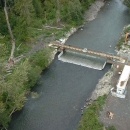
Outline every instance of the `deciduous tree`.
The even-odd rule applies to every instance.
[[[15,33],[17,33],[17,38],[20,40],[25,40],[27,39],[29,35],[29,31],[28,27],[30,26],[31,22],[31,16],[33,15],[32,13],[33,11],[32,0],[14,0],[14,7],[15,13],[17,16],[17,20],[16,18],[17,22],[17,26],[15,28]]]

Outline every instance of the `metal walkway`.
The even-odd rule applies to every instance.
[[[126,59],[121,57],[110,54],[97,51],[88,49],[86,48],[82,48],[76,47],[69,45],[64,45],[57,42],[52,42],[48,45],[51,46],[56,47],[57,48],[62,51],[62,50],[67,49],[73,50],[81,52],[90,54],[95,55],[102,57],[106,57],[108,61],[110,61],[113,62],[111,61],[116,62],[114,61],[118,62],[125,63]]]

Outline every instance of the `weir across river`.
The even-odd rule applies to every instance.
[[[93,55],[100,57],[104,57],[108,60],[105,62],[110,63],[118,62],[121,63],[125,63],[126,62],[126,58],[125,58],[111,54],[98,51],[94,50],[92,50],[85,48],[81,48],[74,46],[61,44],[58,42],[52,42],[48,45],[50,46],[54,46],[52,47],[57,48],[57,50],[61,52],[67,49],[70,50],[72,50],[88,54]]]

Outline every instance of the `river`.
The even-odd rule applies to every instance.
[[[55,59],[49,67],[41,73],[40,83],[35,86],[32,90],[39,93],[40,97],[36,99],[29,97],[22,110],[13,114],[12,120],[9,126],[9,130],[76,130],[76,129],[81,118],[81,107],[83,107],[85,101],[91,94],[99,80],[110,67],[110,65],[106,65],[104,69],[101,71],[88,68],[68,63],[64,63],[58,60],[56,55]],[[96,19],[90,22],[84,26],[83,30],[79,30],[75,33],[68,39],[66,44],[69,44],[81,47],[112,53],[114,53],[115,45],[119,38],[121,32],[124,26],[130,23],[130,20],[127,8],[118,0],[109,0],[105,5],[99,13]],[[113,46],[110,48],[109,46]]]

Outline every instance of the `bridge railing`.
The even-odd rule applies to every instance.
[[[106,57],[113,60],[118,60],[123,63],[127,60],[126,59],[118,56],[116,56],[112,54],[102,52],[94,50],[92,50],[85,48],[81,48],[69,45],[65,45],[57,43],[52,43],[48,45],[50,46],[54,46],[59,47],[63,49],[69,49],[82,52],[85,53],[87,53],[100,56],[102,57]]]

